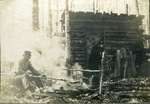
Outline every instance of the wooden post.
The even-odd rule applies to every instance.
[[[99,66],[100,72],[100,81],[99,90],[99,94],[102,94],[102,84],[103,82],[102,81],[104,68],[104,53],[105,55],[104,51],[102,54],[101,67],[101,69]]]
[[[32,13],[32,22],[33,30],[36,30],[34,31],[39,30],[39,8],[38,4],[39,6],[39,1],[37,0],[33,0],[33,4]]]
[[[58,5],[58,0],[57,1],[57,8],[56,21],[56,32],[58,32],[58,12],[59,14]]]
[[[95,0],[93,0],[93,11],[95,14]]]
[[[45,29],[44,24],[44,14],[45,16],[44,11],[44,0],[42,0],[42,34],[44,34],[44,27]]]
[[[127,66],[128,62],[127,61],[127,56],[125,60],[124,66],[123,69],[124,67],[123,71],[124,69],[123,74],[123,78],[126,78],[127,74],[126,75],[127,70]]]
[[[128,4],[126,4],[126,12],[128,15]]]
[[[49,31],[48,32],[48,36],[50,39],[50,43],[53,43],[52,42],[52,15],[51,4],[51,0],[48,0],[48,18],[49,16],[48,21],[48,23],[49,27],[48,25]],[[51,45],[52,44],[50,44],[50,45]]]
[[[66,44],[66,49],[65,47],[66,53],[66,58],[67,60],[70,59],[70,37],[68,31],[69,33],[69,15],[68,4],[68,0],[65,0],[65,30]]]
[[[137,13],[139,17],[139,5],[138,0],[136,0],[136,3]]]

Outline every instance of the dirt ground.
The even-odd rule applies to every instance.
[[[32,104],[30,103],[49,104],[90,104],[109,103],[146,103],[150,102],[150,78],[141,78],[143,77],[138,78],[122,79],[114,80],[110,80],[109,83],[107,82],[104,83],[102,89],[103,91],[101,95],[98,94],[98,89],[89,89],[84,90],[84,89],[77,91],[64,91],[64,90],[52,92],[35,92],[37,93],[22,92],[15,87],[12,82],[11,76],[9,75],[7,75],[2,72],[1,85],[1,103],[27,103]],[[138,90],[136,89],[137,87],[138,89]],[[132,86],[134,87],[129,87]]]

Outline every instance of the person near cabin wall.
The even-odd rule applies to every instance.
[[[104,51],[103,44],[101,43],[101,39],[93,48],[90,55],[88,63],[88,68],[91,70],[99,70],[99,69],[101,66],[102,54]],[[89,77],[91,77],[90,82],[90,84],[95,85],[99,85],[99,76],[100,78],[99,73],[89,73]]]

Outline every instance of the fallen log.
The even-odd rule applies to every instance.
[[[89,72],[101,72],[98,70],[86,70],[76,69],[78,70],[70,69],[62,69],[65,70],[76,71]]]
[[[55,80],[68,82],[72,84],[79,83],[81,81],[71,81],[64,79],[51,78],[46,78],[45,76],[46,80]],[[42,78],[42,76],[33,76],[31,77],[38,78]]]

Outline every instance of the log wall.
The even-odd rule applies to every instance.
[[[132,15],[128,16],[127,14],[123,14],[119,15],[113,13],[109,14],[105,13],[104,14],[98,13],[95,14],[91,12],[86,12],[88,13],[82,12],[69,12],[69,25],[70,45],[72,58],[72,62],[74,63],[78,63],[83,67],[85,68],[89,65],[87,65],[89,57],[91,53],[91,51],[95,45],[99,41],[99,37],[106,37],[103,39],[103,43],[105,46],[105,50],[106,50],[112,54],[114,55],[114,52],[116,52],[116,50],[120,49],[123,47],[125,47],[132,51],[136,52],[137,55],[140,54],[143,49],[143,44],[142,37],[143,31],[140,27],[142,23],[142,19],[145,17],[141,15],[137,17],[134,15]]]

